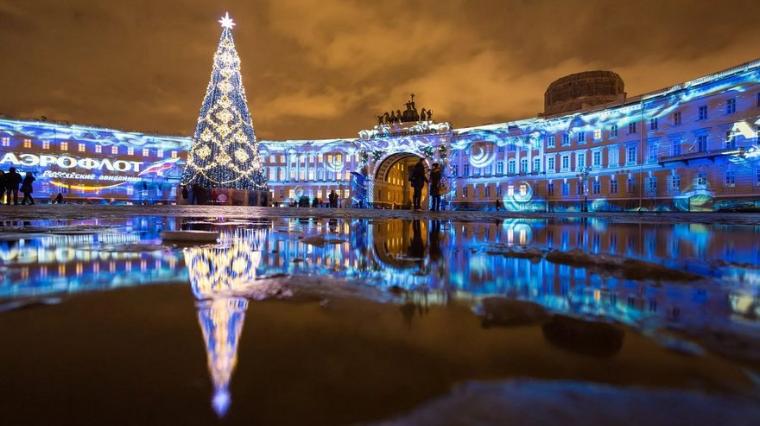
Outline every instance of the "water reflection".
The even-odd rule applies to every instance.
[[[137,218],[124,221],[32,222],[6,226],[0,234],[0,299],[101,290],[146,284],[171,283],[190,285],[205,346],[212,390],[211,405],[220,417],[228,411],[232,400],[230,385],[238,360],[238,348],[251,301],[288,295],[285,287],[277,285],[281,276],[289,276],[344,280],[382,289],[395,296],[404,332],[412,336],[434,319],[437,305],[449,305],[454,301],[485,305],[487,300],[516,302],[532,306],[527,322],[539,328],[547,346],[587,357],[612,358],[640,336],[620,323],[648,333],[655,329],[682,330],[689,335],[728,331],[739,336],[756,335],[760,305],[760,227],[719,225],[618,223],[592,219],[542,220],[506,220],[489,224],[432,220],[391,220],[283,218],[252,222],[225,222],[220,219]],[[634,279],[585,265],[549,261],[543,254],[548,250],[567,252],[577,248],[593,256],[622,256],[700,275],[700,281],[670,282],[656,276]],[[188,247],[164,246],[158,236],[162,230],[191,227],[221,230],[218,244]],[[514,327],[509,318],[493,322],[496,327]]]
[[[186,248],[183,251],[185,262],[190,272],[189,276],[193,293],[197,301],[198,318],[205,342],[208,367],[213,386],[212,406],[219,416],[225,416],[231,402],[229,386],[237,361],[238,345],[248,305],[248,299],[237,295],[245,293],[254,297],[257,274],[261,259],[261,246],[266,236],[267,228],[243,229],[238,228],[222,232],[218,245]]]

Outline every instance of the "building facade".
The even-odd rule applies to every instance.
[[[626,97],[622,80],[612,72],[591,72],[565,77],[552,84],[545,95],[546,112],[534,118],[458,129],[414,112],[415,121],[387,121],[380,117],[375,127],[361,131],[356,139],[261,141],[260,148],[274,204],[323,203],[334,190],[342,206],[405,207],[411,190],[404,174],[413,162],[423,158],[427,167],[436,161],[444,165],[445,187],[444,203],[452,209],[504,209],[512,211],[623,211],[627,210],[698,211],[760,208],[760,60],[636,97]],[[59,124],[2,119],[0,123],[0,167],[35,171],[41,178],[38,196],[51,197],[61,190],[73,198],[157,202],[176,201],[178,176],[190,139]]]

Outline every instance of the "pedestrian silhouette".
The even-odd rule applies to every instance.
[[[413,169],[410,177],[411,185],[413,189],[413,209],[417,210],[417,211],[421,210],[421,206],[422,190],[426,182],[428,181],[425,175],[425,171],[424,164],[422,159],[420,159]]]
[[[22,179],[21,175],[17,172],[15,167],[11,167],[6,177],[7,204],[10,205],[12,201],[14,205],[18,205],[18,196],[19,186],[21,183]]]
[[[31,195],[33,191],[33,183],[35,179],[32,172],[27,172],[24,177],[21,186],[21,191],[24,195],[22,201],[22,205],[25,205],[28,201],[31,206],[35,204],[33,197]]]

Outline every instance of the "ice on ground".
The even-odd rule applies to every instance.
[[[560,251],[556,250],[550,251],[546,254],[546,260],[555,263],[579,267],[591,268],[614,275],[619,275],[626,279],[662,281],[693,281],[703,279],[698,275],[684,271],[672,269],[659,264],[624,257],[601,254],[590,254],[580,249],[574,249],[569,251]]]

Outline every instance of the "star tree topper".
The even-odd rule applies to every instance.
[[[229,15],[229,13],[225,11],[225,16],[224,16],[218,21],[224,29],[231,29],[236,25],[235,23]]]

